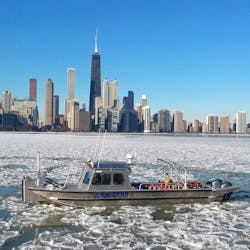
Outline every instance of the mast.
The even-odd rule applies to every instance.
[[[38,171],[37,178],[37,183],[36,183],[38,187],[40,183],[40,153],[38,150],[37,155],[37,167]]]
[[[101,159],[104,145],[105,138],[107,133],[107,130],[105,130],[105,131],[102,142],[101,149],[99,156],[98,165],[97,163],[97,168],[99,168],[99,166]]]

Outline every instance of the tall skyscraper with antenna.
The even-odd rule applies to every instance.
[[[92,121],[94,120],[95,110],[95,98],[101,96],[101,71],[100,58],[100,54],[98,53],[97,38],[97,33],[96,31],[95,42],[95,47],[93,55],[92,53],[91,72],[90,91],[89,105],[89,109]]]

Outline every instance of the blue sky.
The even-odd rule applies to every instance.
[[[98,45],[101,56],[102,78],[106,77],[110,80],[116,77],[119,84],[119,96],[121,101],[128,90],[133,90],[135,95],[135,103],[139,102],[141,95],[145,93],[153,114],[162,108],[183,110],[185,119],[190,120],[197,119],[204,121],[207,114],[229,115],[232,122],[236,112],[241,110],[246,111],[249,119],[250,115],[250,1],[246,0],[233,1],[193,0],[79,0],[10,0],[6,1],[0,0],[0,91],[7,90],[11,91],[14,96],[21,98],[27,97],[29,89],[29,78],[34,77],[38,79],[38,104],[42,119],[45,103],[45,85],[48,78],[52,78],[55,85],[55,94],[60,95],[60,113],[64,112],[64,99],[66,98],[67,68],[76,67],[76,97],[82,102],[88,103],[89,99],[91,54],[93,53],[95,31],[98,27]]]

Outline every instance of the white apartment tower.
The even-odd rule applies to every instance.
[[[147,104],[146,106],[144,106],[143,105],[142,110],[144,125],[144,133],[149,133],[150,131],[150,125],[151,121],[150,108]]]
[[[236,133],[241,134],[247,133],[246,132],[246,112],[237,112],[236,115]]]
[[[174,118],[174,132],[177,133],[182,133],[183,131],[183,112],[175,110],[174,110],[173,114]]]

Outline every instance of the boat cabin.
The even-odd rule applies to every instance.
[[[82,174],[80,180],[78,184],[78,189],[86,191],[104,191],[102,190],[110,191],[115,190],[113,191],[122,190],[132,190],[131,184],[129,181],[129,174],[131,173],[131,169],[127,163],[123,162],[114,162],[104,161],[102,162],[89,162],[85,163]]]

